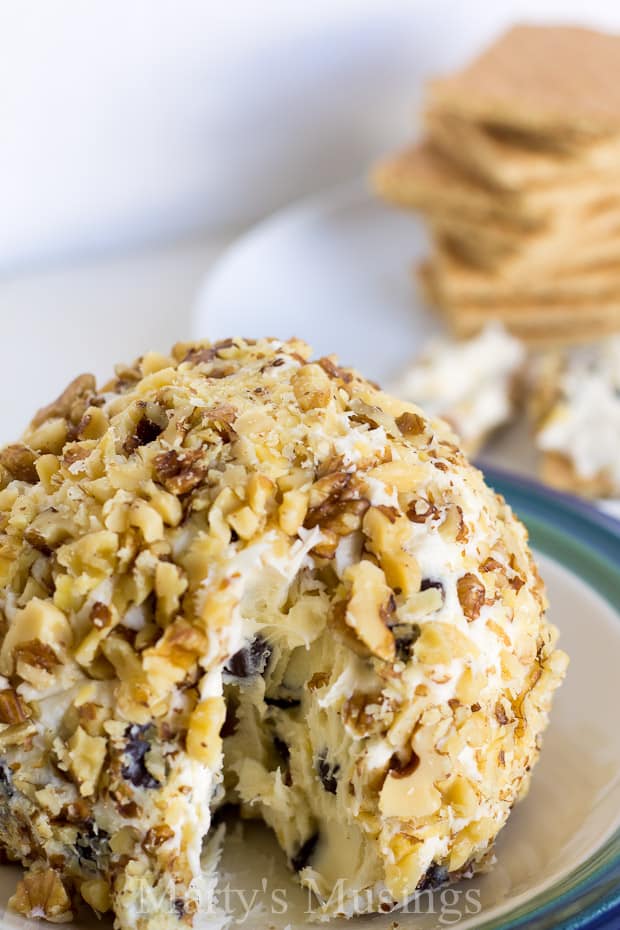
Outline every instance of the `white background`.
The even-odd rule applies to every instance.
[[[614,0],[528,0],[313,0],[95,0],[0,0],[0,270],[22,268],[53,258],[73,259],[98,249],[169,238],[180,233],[237,227],[301,194],[361,172],[373,156],[408,137],[425,77],[462,62],[506,23],[516,19],[569,19],[620,28],[620,5]]]
[[[306,193],[363,173],[376,156],[411,139],[425,79],[461,64],[511,21],[560,19],[620,29],[620,4],[615,0],[503,0],[315,0],[312,4],[289,0],[0,0],[0,398],[0,441],[16,436],[32,413],[79,370],[107,373],[115,360],[129,360],[147,347],[161,348],[189,334],[191,302],[201,278],[225,244],[257,218]]]

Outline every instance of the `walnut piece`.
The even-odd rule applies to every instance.
[[[484,585],[477,576],[472,573],[467,573],[457,580],[457,590],[458,598],[464,613],[468,620],[472,621],[478,618],[486,596],[486,590]]]
[[[28,872],[19,883],[15,893],[9,902],[9,906],[15,911],[30,919],[44,919],[53,923],[66,923],[73,920],[73,914],[71,910],[71,902],[66,890],[57,872],[52,869]]]
[[[383,571],[368,559],[347,567],[344,576],[345,582],[351,583],[351,595],[346,608],[345,623],[369,649],[370,653],[386,661],[393,661],[395,654],[395,641],[392,633],[386,624],[385,619],[390,613],[389,607],[394,594],[388,586]]]
[[[23,444],[12,444],[0,450],[0,463],[10,474],[14,479],[31,484],[36,484],[39,479],[35,465],[37,458],[37,454]]]
[[[79,423],[88,405],[87,401],[96,393],[96,380],[92,374],[82,374],[75,378],[60,395],[55,401],[39,410],[33,419],[31,425],[34,428],[41,426],[45,421],[57,418],[69,420],[75,424]]]

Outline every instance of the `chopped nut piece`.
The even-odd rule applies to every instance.
[[[453,659],[478,655],[478,650],[476,645],[453,625],[446,622],[432,620],[421,625],[421,631],[414,648],[416,657],[422,662],[429,665],[442,664],[449,664]]]
[[[155,458],[154,463],[156,479],[161,482],[168,491],[177,495],[185,494],[197,487],[203,479],[206,473],[206,466],[201,461],[203,454],[202,449],[176,451],[172,450],[162,453]]]
[[[71,528],[67,520],[63,518],[54,510],[50,509],[37,514],[24,534],[25,538],[32,546],[45,554],[49,554],[69,539],[71,535]]]
[[[337,471],[326,475],[314,483],[310,490],[309,501],[309,508],[305,523],[308,529],[320,524],[323,519],[327,518],[342,499],[345,491],[351,483],[352,477],[350,473]]]
[[[224,701],[220,696],[203,700],[193,712],[190,719],[187,737],[187,750],[189,757],[210,766],[214,765],[221,752],[222,744],[220,733],[226,717],[226,709]]]
[[[83,882],[80,886],[80,893],[85,902],[93,908],[97,913],[102,914],[108,912],[112,906],[112,901],[108,884],[107,882],[101,879],[93,879]]]
[[[141,531],[146,542],[151,543],[163,538],[164,532],[164,522],[159,512],[153,507],[147,504],[145,501],[138,499],[133,502],[130,509],[129,520],[130,525],[135,527]]]
[[[68,742],[68,756],[70,763],[70,770],[77,782],[82,796],[87,797],[95,792],[96,784],[102,769],[106,754],[107,740],[102,737],[90,737],[80,725]]]
[[[458,598],[464,613],[469,621],[477,619],[484,604],[486,596],[486,590],[483,584],[477,576],[472,573],[467,573],[457,581],[457,590]]]
[[[70,626],[64,614],[49,602],[34,598],[25,607],[17,612],[4,638],[0,652],[0,674],[11,676],[14,668],[14,652],[17,647],[36,642],[52,650],[56,660],[56,649],[63,651],[71,646],[73,635]]]
[[[174,837],[174,831],[168,824],[162,823],[150,829],[146,835],[144,842],[145,848],[152,850],[156,849]]]
[[[326,373],[329,377],[337,380],[341,380],[344,384],[349,384],[353,379],[352,373],[342,368],[337,365],[335,356],[330,356],[319,359],[317,363]]]
[[[39,479],[36,467],[37,456],[36,453],[26,446],[21,444],[13,444],[0,449],[0,463],[11,475],[14,479],[31,484],[37,483]]]
[[[392,661],[395,656],[395,643],[393,635],[385,623],[384,615],[393,593],[387,585],[383,571],[371,562],[366,560],[350,566],[345,572],[345,581],[351,584],[351,595],[346,607],[345,622],[368,648],[372,654],[386,661]]]
[[[58,873],[52,869],[47,869],[43,871],[29,871],[18,884],[16,892],[10,900],[9,905],[13,910],[29,919],[43,918],[51,923],[66,923],[73,920],[73,916],[70,899]]]
[[[397,417],[395,421],[399,429],[404,436],[409,437],[416,436],[424,432],[426,425],[424,419],[420,415],[410,412],[405,412]]]
[[[444,521],[440,524],[439,531],[446,538],[456,542],[466,542],[468,538],[468,532],[464,520],[463,511],[460,505],[450,504],[446,509]]]
[[[255,473],[250,477],[247,487],[247,500],[252,510],[259,516],[265,516],[273,503],[275,496],[276,487],[273,481],[266,476],[261,474]]]
[[[227,519],[229,524],[240,538],[248,540],[256,533],[260,524],[259,518],[253,510],[249,507],[244,507],[229,515]]]
[[[94,376],[90,374],[82,374],[73,380],[53,403],[41,409],[32,420],[32,427],[37,427],[49,420],[57,418],[69,420],[77,424],[80,420],[88,405],[88,401],[96,391],[96,382]]]
[[[436,506],[427,500],[423,499],[414,499],[409,506],[407,510],[407,516],[413,523],[424,523],[429,520],[438,518],[439,512]]]
[[[4,689],[0,691],[0,723],[11,725],[21,723],[28,719],[29,714],[20,696],[12,689]]]
[[[370,549],[377,557],[389,585],[406,596],[419,590],[421,577],[418,564],[414,556],[406,547],[409,541],[410,527],[408,521],[403,518],[393,520],[379,508],[371,507],[366,514],[363,525],[364,531],[369,540]]]
[[[308,495],[302,491],[296,490],[285,491],[281,504],[278,509],[278,518],[281,529],[289,535],[293,536],[297,534],[299,529],[303,527],[308,507]]]
[[[24,746],[30,738],[36,734],[36,726],[30,721],[24,721],[24,722],[11,725],[0,730],[0,750],[5,750],[9,747],[14,746]]]
[[[331,398],[332,387],[328,376],[323,368],[317,364],[307,364],[296,371],[291,379],[295,396],[301,410],[305,412],[320,408],[326,407]]]

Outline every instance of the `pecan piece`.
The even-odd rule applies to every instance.
[[[14,656],[16,663],[22,663],[43,671],[50,674],[60,663],[59,659],[51,646],[39,640],[31,640],[33,641],[21,643],[15,647]]]

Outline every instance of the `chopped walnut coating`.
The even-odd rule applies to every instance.
[[[269,822],[303,883],[312,881],[325,907],[341,872],[377,909],[379,889],[388,888],[395,901],[483,861],[528,777],[566,661],[544,616],[544,593],[520,524],[461,455],[445,425],[388,396],[330,357],[313,362],[303,342],[229,340],[176,346],[169,357],[148,353],[98,391],[91,376],[82,376],[35,418],[20,442],[0,452],[0,804],[5,851],[30,869],[12,902],[22,914],[66,920],[79,896],[99,914],[112,909],[119,930],[135,930],[135,901],[144,907],[139,930],[175,930],[200,925],[200,904],[211,879],[198,866],[215,807],[228,800]],[[172,886],[172,906],[161,917],[161,900]]]

